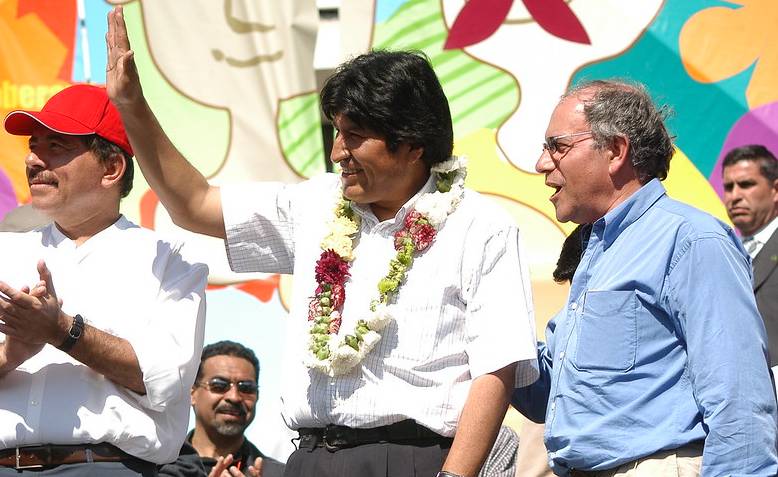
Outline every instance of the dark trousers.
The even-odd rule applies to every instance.
[[[127,461],[117,462],[104,462],[84,463],[64,464],[52,467],[41,469],[27,469],[18,471],[13,468],[0,466],[0,476],[42,476],[89,477],[117,476],[115,477],[157,477],[157,466],[150,462],[143,461],[139,459],[132,459]]]
[[[437,445],[419,446],[389,443],[376,443],[341,449],[332,452],[323,447],[318,447],[311,449],[298,449],[289,458],[285,468],[284,477],[434,477],[441,469],[450,448]]]

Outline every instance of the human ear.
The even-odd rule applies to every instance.
[[[629,158],[630,146],[630,140],[625,136],[620,134],[615,136],[608,148],[610,154],[609,161],[609,172],[612,176],[617,174],[624,170],[625,167],[633,167]]]
[[[127,166],[125,156],[119,153],[114,153],[103,163],[104,169],[102,183],[104,187],[109,188],[121,181]]]

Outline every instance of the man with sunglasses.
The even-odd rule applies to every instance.
[[[554,191],[550,198],[559,221],[584,224],[583,256],[572,280],[566,308],[547,326],[546,344],[538,349],[542,376],[534,385],[515,390],[512,403],[535,422],[546,422],[545,438],[550,464],[557,475],[610,477],[615,476],[777,476],[776,407],[766,355],[766,333],[751,290],[751,272],[746,252],[731,229],[706,213],[670,199],[660,181],[666,177],[674,150],[662,115],[642,86],[610,81],[596,81],[578,86],[563,97],[550,118],[543,150],[535,168]]]
[[[237,472],[253,477],[279,477],[283,475],[285,465],[266,456],[243,435],[254,418],[258,395],[259,361],[252,350],[236,342],[225,340],[210,344],[204,347],[195,382],[191,390],[191,401],[195,419],[195,427],[187,436],[187,441],[177,462],[163,467],[160,471],[161,475],[181,476],[197,474],[188,474],[181,469],[195,467],[189,464],[194,460],[200,460],[205,472],[216,477],[227,471],[229,476]],[[186,451],[193,447],[197,454]]]

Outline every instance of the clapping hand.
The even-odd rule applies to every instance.
[[[23,287],[17,290],[4,282],[0,281],[0,291],[5,295],[0,302],[0,318],[3,322],[0,326],[0,332],[7,335],[8,342],[6,352],[20,353],[25,350],[33,355],[39,351],[47,342],[57,345],[63,336],[63,331],[69,327],[69,319],[61,312],[61,301],[57,298],[51,274],[45,263],[41,260],[37,265],[40,280],[33,288]]]
[[[231,453],[224,457],[219,457],[216,464],[209,473],[209,477],[262,477],[262,458],[258,456],[255,460],[254,465],[250,465],[247,470],[248,474],[242,473],[236,466],[232,465],[233,461],[233,457]]]

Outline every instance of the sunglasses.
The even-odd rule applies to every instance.
[[[560,144],[558,141],[561,139],[586,135],[591,135],[593,131],[583,131],[579,132],[547,137],[543,145],[543,149],[549,152],[550,155],[553,156],[559,151],[560,147],[563,148],[569,147],[570,148],[574,147],[579,141],[577,141],[571,144]]]
[[[258,386],[256,382],[252,381],[232,381],[219,377],[215,377],[206,382],[198,382],[198,386],[206,388],[211,392],[215,394],[225,394],[235,385],[240,394],[256,396],[258,391]]]

